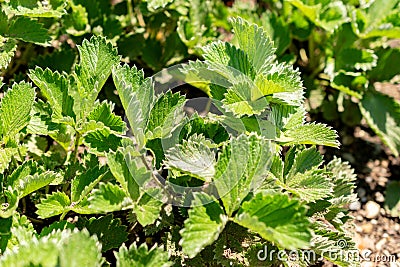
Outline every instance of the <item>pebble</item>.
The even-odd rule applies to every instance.
[[[375,195],[375,200],[378,202],[384,202],[385,200],[385,199],[382,193],[380,192],[376,192]]]
[[[366,214],[366,218],[370,219],[374,219],[378,217],[380,212],[380,205],[373,201],[368,201],[365,206]]]
[[[350,203],[349,208],[349,209],[355,211],[360,209],[361,207],[361,203],[358,201],[357,201]]]
[[[372,219],[370,222],[372,223],[370,224],[377,225],[378,221],[376,219]]]
[[[365,180],[367,183],[371,183],[373,180],[374,179],[370,176],[367,176],[365,179]]]
[[[387,240],[388,239],[384,238],[380,240],[376,243],[375,247],[377,251],[382,251],[383,247],[386,243]]]
[[[367,222],[368,223],[363,224],[361,228],[362,228],[362,231],[367,234],[368,234],[372,233],[373,229],[373,225],[371,223]]]

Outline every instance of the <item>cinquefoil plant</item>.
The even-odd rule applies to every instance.
[[[39,89],[41,99],[35,100],[35,88],[29,83],[14,84],[2,100],[0,110],[1,147],[0,172],[2,194],[0,260],[1,266],[23,266],[30,265],[55,266],[85,265],[98,266],[106,262],[116,262],[117,266],[226,265],[254,266],[259,265],[309,265],[323,257],[341,266],[357,265],[354,244],[348,229],[351,224],[345,206],[355,200],[352,169],[337,159],[325,165],[316,145],[338,146],[335,131],[322,124],[306,123],[303,105],[303,89],[299,73],[290,66],[276,61],[272,42],[261,28],[240,18],[231,19],[235,35],[235,43],[217,42],[204,47],[204,61],[191,62],[179,69],[185,80],[208,93],[218,112],[202,116],[184,113],[185,96],[169,91],[156,95],[155,79],[144,77],[143,71],[119,64],[118,52],[104,38],[95,37],[79,46],[80,60],[71,75],[38,68],[31,70],[29,76]],[[98,94],[111,73],[134,138],[125,135],[127,128],[125,122],[113,112],[113,103],[96,101]],[[26,209],[27,205],[36,205],[36,215]],[[293,259],[291,249],[305,256]],[[32,222],[44,225],[34,229]],[[115,258],[109,255],[113,249]],[[58,221],[51,217],[60,216]]]

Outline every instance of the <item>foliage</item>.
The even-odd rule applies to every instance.
[[[302,82],[299,71],[289,64],[278,62],[273,41],[261,27],[238,17],[229,20],[234,30],[234,42],[215,41],[191,52],[202,53],[204,60],[192,61],[178,68],[179,75],[186,82],[206,92],[216,111],[202,116],[186,112],[187,97],[170,89],[160,93],[156,77],[146,78],[143,70],[122,63],[113,37],[94,36],[78,45],[79,60],[70,71],[58,71],[38,66],[28,71],[29,82],[14,82],[1,100],[0,113],[1,151],[0,155],[1,211],[0,266],[40,265],[45,266],[66,265],[99,266],[110,262],[120,266],[155,266],[225,264],[248,266],[261,263],[256,254],[263,245],[280,249],[288,259],[290,250],[312,251],[342,266],[358,265],[356,261],[347,262],[326,256],[326,250],[337,250],[337,242],[346,239],[349,251],[355,249],[348,228],[351,223],[345,207],[354,200],[354,176],[349,166],[337,159],[325,165],[316,145],[339,147],[336,132],[324,124],[306,122]],[[116,22],[116,17],[104,10],[115,12],[119,6],[105,7],[96,2],[102,13],[87,3],[72,0],[68,6],[68,14],[63,19],[69,33],[77,38],[92,29],[80,29],[86,17],[91,26],[102,25],[104,34],[108,25]],[[197,35],[200,19],[193,13],[179,22],[186,30],[179,33],[189,42],[202,43]],[[140,6],[142,12],[154,18],[176,3],[172,1],[144,1]],[[121,117],[112,101],[101,99],[101,91],[110,87],[117,92],[126,120]],[[31,224],[40,222],[46,226],[38,233]],[[284,259],[273,257],[271,264],[288,263]],[[35,213],[26,211],[24,205],[30,205]],[[203,5],[205,10],[214,2]]]

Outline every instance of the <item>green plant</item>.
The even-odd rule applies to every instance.
[[[307,89],[308,107],[313,113],[322,112],[325,119],[329,121],[342,121],[346,126],[355,127],[364,118],[371,128],[391,150],[394,155],[398,156],[400,147],[399,130],[400,115],[399,110],[399,102],[389,94],[379,91],[377,82],[385,82],[398,83],[399,69],[395,67],[399,57],[399,48],[392,41],[400,37],[399,19],[400,2],[396,0],[388,1],[325,1],[290,0],[286,1],[263,1],[257,10],[249,17],[256,23],[263,26],[274,40],[284,61],[297,57],[297,63],[301,68]]]
[[[25,82],[15,83],[2,99],[0,109],[1,150],[0,155],[1,209],[0,262],[1,266],[18,266],[35,265],[52,266],[89,265],[98,266],[106,262],[116,262],[117,266],[151,266],[231,264],[253,266],[266,260],[271,264],[311,264],[318,259],[311,257],[292,259],[290,250],[310,251],[342,266],[358,265],[351,234],[346,230],[351,223],[345,206],[354,201],[354,173],[348,165],[336,159],[324,166],[316,145],[338,146],[336,132],[323,124],[305,122],[303,88],[299,72],[286,63],[278,63],[272,41],[261,28],[240,18],[231,19],[235,34],[235,45],[227,42],[214,42],[203,48],[204,61],[193,61],[169,71],[173,73],[178,70],[179,78],[206,91],[218,112],[204,116],[185,113],[185,96],[168,90],[158,94],[159,77],[144,78],[144,71],[121,64],[117,50],[104,37],[93,37],[78,46],[80,59],[71,74],[38,67],[29,71],[29,77],[39,90]],[[130,132],[122,118],[114,113],[112,102],[97,100],[99,93],[111,74],[130,127]],[[257,258],[266,248],[280,250],[283,257]]]

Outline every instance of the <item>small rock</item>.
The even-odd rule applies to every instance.
[[[376,243],[375,247],[377,251],[382,251],[382,249],[386,242],[387,241],[386,238],[384,238],[380,240]]]
[[[375,219],[372,219],[370,222],[372,223],[370,224],[377,225],[378,223],[379,222]]]
[[[367,234],[368,234],[372,233],[373,229],[373,225],[371,223],[367,222],[368,223],[363,224],[361,228],[362,228],[362,231]]]
[[[385,199],[382,193],[380,192],[376,192],[375,195],[375,200],[378,202],[384,202],[385,200]]]
[[[370,176],[367,176],[365,179],[365,180],[367,183],[371,183],[373,180],[374,179]]]
[[[366,218],[371,219],[377,218],[379,216],[380,210],[380,205],[373,201],[368,201],[365,206],[366,214]]]
[[[361,263],[361,267],[374,267],[374,263],[370,261],[365,261]]]
[[[400,224],[395,224],[394,228],[397,232],[398,231],[400,230]]]
[[[361,207],[361,203],[358,201],[357,201],[350,203],[349,208],[349,209],[355,211],[360,209]]]

